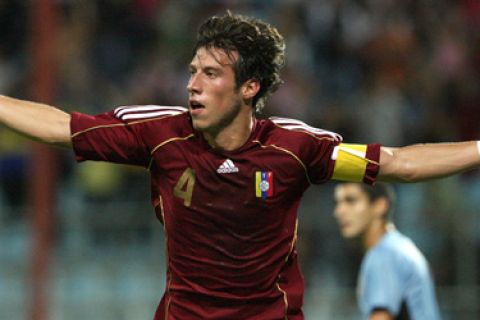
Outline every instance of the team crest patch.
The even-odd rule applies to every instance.
[[[256,171],[255,176],[255,183],[256,197],[265,199],[269,197],[273,196],[273,173],[270,171]]]

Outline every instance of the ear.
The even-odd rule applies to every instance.
[[[376,217],[381,218],[386,218],[387,213],[389,209],[389,203],[387,199],[383,197],[381,197],[377,199],[372,204],[372,208],[374,213]]]
[[[256,79],[251,79],[247,80],[242,86],[241,89],[242,95],[245,100],[249,100],[253,99],[260,89],[260,82]]]

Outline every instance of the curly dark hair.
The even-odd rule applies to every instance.
[[[384,198],[388,201],[389,205],[388,210],[386,214],[386,220],[392,220],[392,217],[396,200],[396,194],[394,188],[390,185],[386,183],[377,183],[373,186],[361,183],[358,184],[362,190],[367,196],[370,202],[373,202],[380,198]]]
[[[233,51],[238,51],[239,57],[233,67],[235,74],[237,87],[239,87],[246,81],[250,79],[257,79],[260,83],[260,90],[253,99],[253,106],[258,113],[262,110],[268,97],[278,88],[281,83],[280,72],[285,63],[285,43],[283,37],[276,28],[260,20],[250,17],[234,14],[228,10],[224,16],[212,16],[200,25],[197,35],[197,39],[194,49],[194,55],[199,48],[203,47],[208,48],[213,47],[223,49],[228,55]]]

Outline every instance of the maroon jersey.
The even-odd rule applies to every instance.
[[[304,123],[296,120],[276,118],[265,120],[254,120],[254,126],[248,141],[236,151],[221,151],[211,148],[201,134],[193,130],[190,117],[185,108],[175,107],[143,106],[118,108],[114,111],[95,116],[73,113],[71,122],[73,146],[78,160],[99,160],[144,166],[151,172],[151,198],[158,218],[165,227],[168,265],[166,290],[154,319],[303,319],[302,309],[304,285],[298,265],[296,252],[297,210],[303,193],[309,185],[323,183],[331,178],[335,162],[332,158],[333,149],[341,142],[341,137],[334,133],[310,127]],[[369,145],[369,153],[378,156],[379,145]],[[366,174],[371,175],[369,180],[373,181],[378,170],[369,170]]]

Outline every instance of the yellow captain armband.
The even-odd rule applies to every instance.
[[[367,145],[349,144],[342,143],[334,148],[332,155],[332,160],[335,160],[335,164],[332,179],[344,181],[359,182],[363,181],[367,166],[370,160],[366,158]]]

